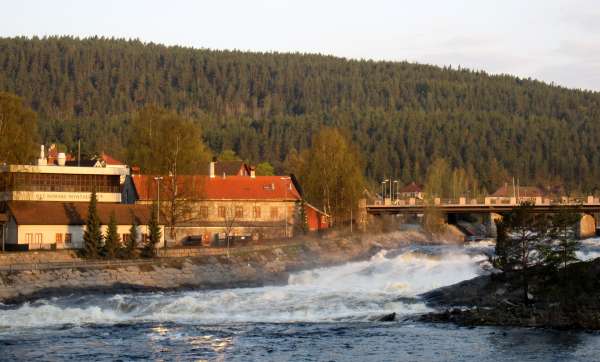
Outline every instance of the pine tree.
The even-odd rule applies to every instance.
[[[117,226],[116,217],[113,211],[111,214],[106,234],[104,238],[104,256],[110,259],[114,259],[118,254],[121,247],[121,239],[118,233]]]
[[[568,264],[579,260],[576,255],[576,251],[580,249],[581,245],[576,236],[576,225],[581,219],[579,210],[571,210],[561,206],[559,210],[551,218],[551,226],[550,231],[551,241],[541,249],[545,264],[552,266],[556,268],[560,267],[565,271]]]
[[[131,226],[129,232],[129,238],[126,243],[124,248],[124,252],[123,254],[124,258],[134,258],[135,254],[136,245],[139,238],[139,234],[137,220],[133,214],[132,216]]]
[[[101,224],[97,209],[97,198],[96,191],[93,189],[90,199],[88,210],[88,217],[86,222],[86,226],[83,237],[84,245],[84,257],[92,259],[99,258],[102,246],[102,239]]]
[[[296,203],[297,210],[297,218],[295,224],[297,230],[303,234],[306,234],[308,231],[308,216],[306,213],[306,204],[305,200],[302,199]]]
[[[144,246],[143,255],[148,258],[155,257],[156,255],[156,245],[160,242],[161,234],[160,226],[158,224],[156,208],[156,205],[152,205],[151,214],[150,219],[148,225],[149,232],[149,236]]]
[[[493,264],[505,271],[517,271],[521,276],[522,281],[523,299],[525,303],[529,303],[529,270],[533,267],[544,264],[544,258],[541,251],[549,241],[548,226],[548,221],[545,215],[537,214],[533,213],[533,203],[525,202],[503,215],[503,220],[497,223],[498,241],[496,245],[496,252],[497,258]]]

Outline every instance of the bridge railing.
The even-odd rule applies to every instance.
[[[600,198],[592,195],[585,197],[554,197],[550,198],[546,197],[499,197],[483,196],[479,197],[439,198],[435,198],[429,202],[421,199],[413,198],[392,199],[380,200],[375,200],[374,206],[404,206],[421,207],[429,205],[431,203],[432,205],[457,206],[463,205],[467,206],[480,205],[512,205],[516,206],[526,201],[531,202],[535,205],[600,205]]]

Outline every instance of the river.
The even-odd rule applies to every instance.
[[[421,293],[480,275],[490,269],[485,253],[491,251],[491,244],[482,242],[464,246],[413,246],[391,251],[382,251],[366,261],[301,272],[291,275],[286,286],[219,290],[107,295],[74,295],[12,306],[0,306],[0,360],[111,360],[306,361],[422,361],[439,360],[448,361],[599,360],[600,333],[554,331],[539,329],[482,327],[472,328],[417,322],[412,317],[430,310],[419,297]],[[600,240],[593,239],[585,242],[579,257],[588,259],[600,256]],[[377,322],[376,317],[393,312],[398,314],[397,322]]]

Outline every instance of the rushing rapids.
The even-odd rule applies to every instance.
[[[463,360],[471,356],[484,360],[495,360],[494,348],[502,348],[503,338],[492,337],[498,334],[517,333],[518,329],[478,328],[474,331],[448,326],[430,325],[402,318],[431,311],[419,297],[421,293],[487,273],[489,268],[486,254],[493,250],[492,243],[482,242],[465,246],[438,245],[415,245],[396,250],[382,251],[365,261],[299,272],[290,276],[287,285],[219,290],[105,295],[75,295],[36,301],[15,306],[0,306],[0,348],[13,358],[34,358],[61,359],[65,358],[112,359],[123,356],[147,358],[215,359],[320,360],[324,355],[333,360],[396,359],[389,356],[404,356],[410,359],[440,359],[435,349],[460,349],[456,359]],[[544,339],[548,332],[531,332],[531,346],[518,354],[514,350],[516,360],[529,352],[552,351]],[[589,336],[576,339],[583,347],[583,360],[599,346],[599,336]],[[586,241],[579,257],[587,259],[600,255],[599,240]],[[397,323],[376,322],[374,317],[396,313]],[[35,345],[46,352],[26,348],[27,343]],[[480,346],[489,344],[490,340],[497,345],[489,350]]]
[[[411,247],[396,251],[381,251],[367,261],[350,263],[340,266],[304,271],[290,276],[288,285],[257,288],[246,288],[222,290],[101,296],[75,296],[27,303],[17,308],[6,308],[0,311],[0,328],[39,327],[47,326],[141,322],[215,323],[240,322],[301,322],[360,321],[376,315],[395,312],[399,315],[406,315],[425,312],[429,310],[417,297],[420,293],[477,276],[482,270],[481,265],[487,259],[477,248],[465,249],[446,246],[429,246],[425,247]]]

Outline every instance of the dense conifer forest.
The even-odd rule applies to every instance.
[[[339,127],[347,133],[365,157],[365,175],[373,182],[389,175],[405,181],[423,181],[429,165],[437,158],[445,157],[451,166],[463,168],[490,191],[513,176],[523,184],[554,185],[564,183],[567,190],[595,192],[600,183],[600,93],[570,89],[506,75],[492,76],[482,72],[401,62],[358,61],[313,54],[254,53],[170,47],[137,41],[100,38],[51,37],[47,38],[0,38],[0,91],[12,92],[22,97],[38,114],[39,128],[43,143],[57,142],[74,151],[79,137],[85,152],[92,153],[104,150],[118,157],[126,158],[128,126],[137,111],[148,104],[171,108],[201,124],[205,142],[215,154],[229,148],[250,162],[270,161],[280,173],[286,170],[287,158],[310,145],[312,135],[323,125]]]

